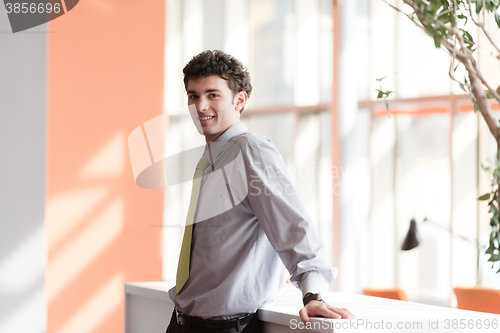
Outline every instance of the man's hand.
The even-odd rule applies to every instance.
[[[299,314],[303,322],[306,323],[310,322],[310,317],[321,316],[327,318],[340,319],[342,318],[347,319],[351,319],[355,317],[351,312],[346,309],[342,308],[336,308],[326,303],[316,300],[312,300],[305,305],[299,312]]]

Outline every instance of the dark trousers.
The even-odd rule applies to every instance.
[[[166,333],[238,333],[236,328],[220,330],[210,329],[203,329],[199,328],[189,329],[182,326],[177,323],[176,315],[174,309],[171,319],[170,323],[167,329]],[[263,327],[263,323],[258,319],[258,315],[255,315],[249,323],[242,329],[241,333],[264,333]]]

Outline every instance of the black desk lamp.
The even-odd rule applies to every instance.
[[[479,243],[478,239],[472,239],[461,235],[454,232],[449,228],[424,218],[423,222],[426,222],[435,227],[438,227],[447,231],[453,236],[455,236],[475,245],[476,245],[477,249],[476,285],[480,283],[480,271],[479,267],[480,261],[480,252],[482,247]],[[420,244],[420,236],[418,232],[417,225],[415,219],[411,219],[410,226],[404,241],[401,247],[401,250],[406,251],[410,250],[416,247]]]
[[[420,236],[418,232],[417,225],[415,219],[411,219],[410,223],[410,227],[408,231],[404,241],[401,248],[403,251],[407,251],[412,249],[416,247],[420,244]]]

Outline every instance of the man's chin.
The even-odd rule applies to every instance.
[[[202,125],[202,131],[204,136],[210,136],[215,134],[213,130],[207,126],[208,127],[203,127]]]

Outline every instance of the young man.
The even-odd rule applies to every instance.
[[[196,177],[206,179],[212,173],[222,170],[234,159],[234,146],[238,150],[247,183],[243,184],[249,194],[235,203],[232,197],[233,207],[217,215],[195,224],[193,229],[186,227],[179,264],[176,286],[168,292],[176,306],[167,333],[194,331],[261,332],[256,313],[259,308],[274,301],[278,296],[289,274],[291,282],[303,292],[304,308],[299,312],[303,322],[309,322],[312,315],[333,318],[354,318],[348,310],[336,308],[323,302],[319,293],[330,288],[338,270],[328,266],[325,261],[325,250],[298,195],[293,187],[281,155],[269,138],[245,131],[240,121],[240,117],[252,90],[248,71],[237,59],[220,51],[204,51],[193,58],[184,68],[184,82],[188,97],[188,104],[195,112],[193,119],[205,137],[207,143],[205,153],[198,164],[193,183],[193,191],[187,224],[197,222],[196,216],[203,215],[207,206],[200,202],[211,191],[203,181],[196,183]],[[229,185],[228,177],[224,172],[228,195],[237,191],[233,184]]]

